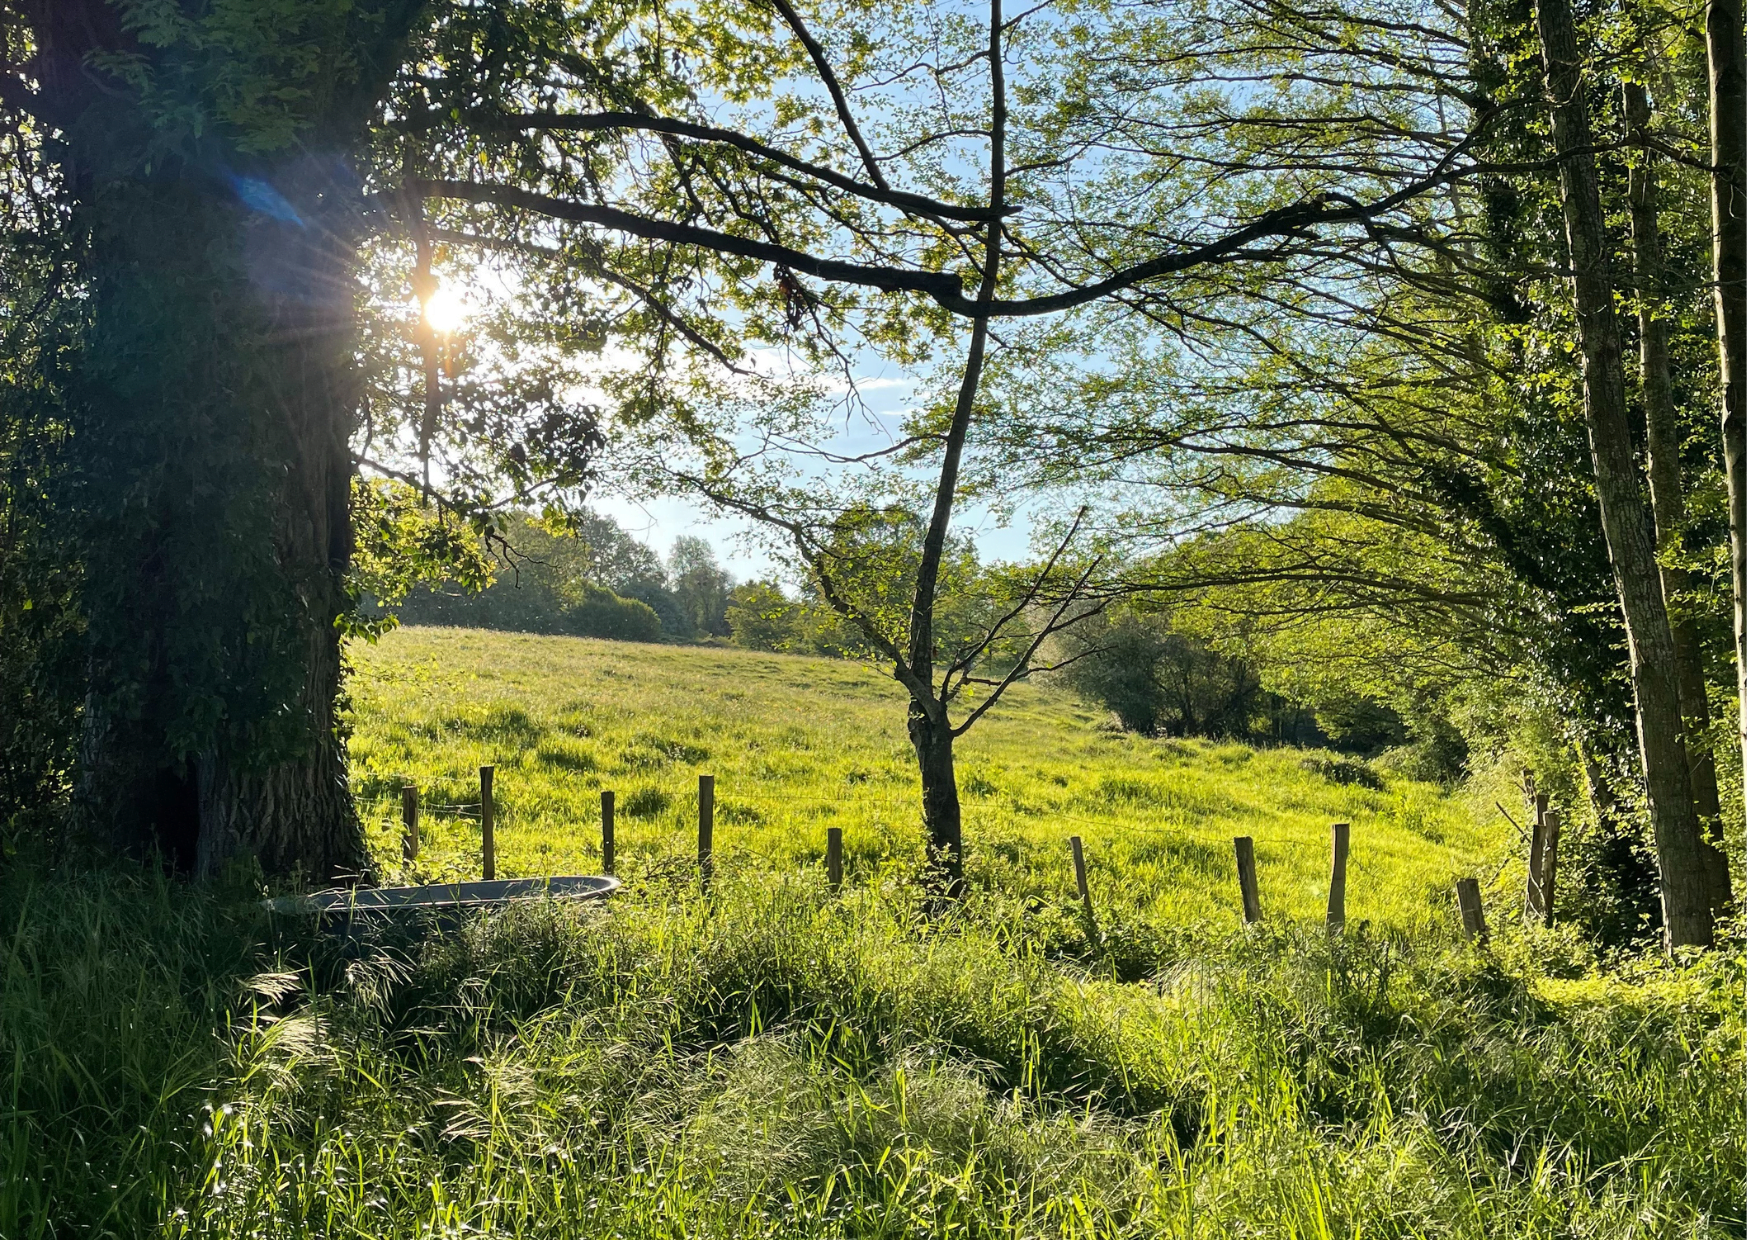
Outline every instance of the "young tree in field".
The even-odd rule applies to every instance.
[[[593,411],[571,407],[559,372],[516,355],[532,348],[601,350],[598,389],[620,424],[690,429],[707,387],[682,354],[745,373],[751,343],[779,344],[815,367],[871,350],[913,365],[958,351],[951,400],[910,438],[930,492],[896,669],[909,691],[928,833],[951,874],[961,855],[948,714],[935,632],[939,585],[987,357],[1002,344],[997,325],[1101,306],[1171,316],[1169,290],[1213,272],[1272,267],[1301,252],[1379,247],[1412,221],[1405,205],[1466,175],[1465,145],[1391,102],[1401,83],[1449,53],[1440,42],[1380,21],[1335,58],[1358,73],[1330,88],[1295,48],[1227,72],[1221,49],[1268,13],[1240,3],[1147,12],[892,8],[502,2],[490,5],[219,0],[199,10],[141,0],[45,0],[19,9],[3,91],[9,107],[30,116],[88,249],[66,312],[85,316],[86,345],[65,389],[77,431],[93,659],[81,778],[93,817],[208,867],[247,851],[273,872],[336,873],[363,864],[335,716],[355,459],[478,512],[502,484],[524,497],[545,478],[580,484],[597,441]],[[491,351],[444,337],[435,308],[456,253],[478,251],[511,273],[527,313],[490,320]],[[411,331],[363,333],[374,367],[358,374],[360,274],[393,301],[404,278],[427,311]],[[1243,115],[1276,118],[1282,138],[1273,148],[1224,142]],[[1368,98],[1363,123],[1332,104]]]
[[[561,38],[480,63],[467,48],[437,49],[436,64],[399,103],[396,123],[424,161],[385,204],[421,200],[409,227],[439,228],[449,241],[553,252],[566,279],[579,271],[633,298],[661,347],[609,386],[640,423],[693,433],[718,394],[686,394],[686,384],[709,384],[676,359],[685,351],[746,372],[745,345],[762,340],[793,351],[805,366],[846,365],[872,353],[917,366],[956,352],[952,381],[888,455],[928,491],[902,632],[883,632],[894,674],[907,688],[930,843],[951,874],[962,852],[951,748],[963,725],[948,714],[936,620],[940,579],[989,356],[1001,346],[999,324],[1092,308],[1169,314],[1170,290],[1212,272],[1271,267],[1311,248],[1364,250],[1410,222],[1406,204],[1467,174],[1464,145],[1390,102],[1404,78],[1450,54],[1438,41],[1371,26],[1373,40],[1331,55],[1349,70],[1340,87],[1286,59],[1222,63],[1223,48],[1261,12],[1241,4],[1146,14],[965,11],[942,5],[795,7],[781,0],[768,7],[669,15],[661,54],[674,64],[710,64],[692,91],[645,99],[596,74]],[[829,547],[864,496],[780,502],[746,485],[728,433],[712,459],[734,465],[688,476],[716,499],[788,533],[828,601],[853,620],[858,608],[829,582]],[[1237,117],[1269,115],[1284,135],[1271,147],[1226,142]],[[1329,90],[1367,97],[1376,115],[1361,124],[1331,115]],[[782,440],[781,409],[757,424]],[[1276,83],[1266,100],[1245,83]]]

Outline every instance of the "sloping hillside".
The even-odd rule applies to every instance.
[[[828,825],[843,827],[852,878],[921,858],[915,774],[905,733],[903,693],[875,669],[849,662],[721,649],[648,645],[418,627],[354,648],[355,772],[379,857],[398,865],[399,786],[407,776],[421,785],[426,802],[424,871],[448,875],[474,873],[478,826],[461,806],[477,801],[477,766],[496,764],[500,870],[507,874],[591,872],[598,867],[600,790],[617,793],[620,871],[633,874],[657,860],[667,869],[694,846],[697,773],[716,775],[719,864],[785,867],[818,863]],[[1461,808],[1431,787],[1404,782],[1374,788],[1350,782],[1359,771],[1327,754],[1139,738],[1107,730],[1098,713],[1059,691],[1022,685],[962,741],[959,771],[973,879],[1026,894],[1060,891],[1068,880],[1067,837],[1083,836],[1098,900],[1157,921],[1236,918],[1232,837],[1255,837],[1265,912],[1320,918],[1326,894],[1330,823],[1352,823],[1349,916],[1402,924],[1448,913],[1451,878],[1473,870],[1481,841]]]

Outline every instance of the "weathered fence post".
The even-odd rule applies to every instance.
[[[495,768],[491,765],[484,765],[479,768],[481,799],[482,863],[482,876],[485,881],[495,880],[495,809],[493,797],[493,787]]]
[[[1548,810],[1543,817],[1543,843],[1539,887],[1542,905],[1543,924],[1547,927],[1555,925],[1555,911],[1554,900],[1561,818],[1558,810]]]
[[[1096,929],[1096,920],[1087,880],[1082,837],[1074,835],[1069,838],[1070,848],[1077,891],[1089,924]]]
[[[610,790],[603,790],[601,794],[601,840],[602,870],[605,875],[615,874],[615,828],[614,823],[615,793]]]
[[[1459,910],[1466,937],[1485,946],[1489,939],[1484,917],[1478,880],[1472,876],[1456,880],[1456,891]]]
[[[1350,825],[1344,822],[1332,824],[1332,866],[1326,920],[1326,926],[1331,931],[1342,931],[1345,926],[1345,897]]]
[[[402,787],[403,859],[405,863],[410,864],[417,858],[420,844],[419,833],[419,792],[417,786],[409,782]]]
[[[700,775],[698,785],[698,860],[701,891],[708,893],[713,874],[714,775]]]
[[[1247,925],[1261,920],[1253,841],[1251,837],[1235,837],[1234,841],[1244,919]]]
[[[1526,877],[1524,914],[1526,922],[1540,920],[1545,914],[1545,905],[1541,884],[1545,843],[1545,821],[1548,810],[1548,797],[1544,794],[1537,794],[1534,798],[1534,820],[1532,824],[1530,851]]]
[[[842,829],[838,827],[827,827],[826,863],[828,883],[831,890],[835,892],[841,889],[843,878],[843,836]]]

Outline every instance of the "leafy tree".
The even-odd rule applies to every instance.
[[[718,565],[713,550],[707,541],[693,536],[679,536],[669,554],[668,571],[671,591],[692,633],[705,636],[727,636],[730,630],[726,614],[733,578]]]
[[[791,599],[775,581],[756,580],[736,586],[730,591],[725,609],[725,618],[734,644],[748,649],[774,652],[792,650],[801,616],[802,605]]]
[[[1113,711],[1125,728],[1146,734],[1248,738],[1274,729],[1260,726],[1268,709],[1257,672],[1241,657],[1220,654],[1196,639],[1174,631],[1168,616],[1126,608],[1094,618],[1065,637],[1065,642],[1078,657],[1064,670],[1065,679],[1076,691]]]
[[[1002,418],[989,483],[1020,470],[1036,484],[1111,497],[1101,523],[1116,546],[1180,549],[1145,559],[1150,587],[1248,620],[1254,641],[1292,630],[1313,674],[1365,684],[1383,670],[1439,692],[1505,675],[1556,702],[1574,745],[1630,748],[1663,782],[1660,866],[1683,922],[1670,930],[1676,942],[1702,938],[1704,916],[1693,911],[1697,851],[1680,819],[1705,803],[1706,764],[1671,756],[1704,717],[1696,692],[1634,703],[1631,687],[1650,676],[1668,689],[1680,676],[1672,640],[1655,656],[1620,657],[1631,638],[1615,573],[1630,572],[1651,631],[1659,608],[1688,621],[1700,662],[1719,613],[1703,573],[1722,526],[1669,503],[1664,558],[1693,571],[1690,588],[1626,545],[1649,525],[1630,455],[1636,432],[1620,409],[1618,373],[1608,428],[1587,427],[1579,310],[1562,280],[1573,266],[1562,238],[1574,163],[1589,160],[1612,209],[1626,215],[1651,154],[1691,142],[1676,120],[1651,129],[1618,111],[1629,93],[1587,77],[1565,80],[1551,98],[1607,118],[1619,140],[1551,144],[1536,28],[1524,6],[1477,6],[1468,28],[1444,27],[1453,57],[1417,81],[1428,112],[1477,155],[1482,175],[1415,202],[1417,216],[1383,266],[1303,263],[1207,282],[1165,316],[1114,323],[1106,358],[1069,374],[1060,348],[1014,352]],[[1675,362],[1663,370],[1679,431],[1653,430],[1652,483],[1658,489],[1717,497],[1716,448],[1693,432],[1707,403],[1705,322],[1690,213],[1662,212],[1666,267],[1639,266],[1640,329],[1663,324]],[[1628,78],[1644,72],[1645,21],[1663,42],[1681,44],[1654,13],[1637,10],[1623,27],[1596,20],[1590,60]],[[1269,8],[1277,40],[1323,50],[1345,39],[1322,13]],[[1665,109],[1676,117],[1694,101],[1690,60],[1657,78]],[[1618,238],[1589,227],[1589,263],[1622,272]],[[1693,176],[1663,161],[1653,167],[1661,192],[1693,202]],[[1596,495],[1605,473],[1618,511],[1607,528]],[[1614,328],[1614,303],[1591,302],[1588,322]],[[1649,408],[1660,374],[1644,367],[1637,395]],[[1608,470],[1575,468],[1600,441]]]

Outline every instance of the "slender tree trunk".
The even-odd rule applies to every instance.
[[[947,895],[958,896],[963,888],[963,844],[961,810],[956,781],[952,728],[934,719],[913,702],[908,719],[908,732],[917,757],[922,789],[923,811],[931,864],[944,878]]]
[[[1607,240],[1574,25],[1568,0],[1537,0],[1536,11],[1556,151],[1560,156],[1560,179],[1582,364],[1584,403],[1601,518],[1627,635],[1640,750],[1659,865],[1666,942],[1671,946],[1710,944],[1713,920],[1683,737],[1675,654],[1648,517],[1640,492],[1625,391],[1621,342],[1614,306]]]
[[[980,313],[973,318],[971,339],[952,418],[948,428],[930,522],[925,535],[910,615],[908,664],[916,682],[929,691],[924,698],[913,688],[908,725],[922,778],[924,822],[934,865],[940,869],[952,894],[963,888],[963,846],[960,809],[952,760],[953,730],[945,701],[933,688],[935,657],[933,622],[938,599],[939,574],[956,495],[962,455],[979,389],[988,338],[988,315]],[[992,98],[990,207],[997,220],[1005,205],[1005,136],[1007,113],[1002,46],[1001,0],[990,0],[988,46]],[[977,300],[987,305],[998,288],[1001,254],[1000,224],[993,219],[986,229],[984,261]]]
[[[1722,916],[1732,905],[1729,868],[1723,850],[1719,793],[1710,745],[1710,716],[1699,634],[1692,616],[1684,613],[1682,599],[1690,587],[1690,575],[1680,560],[1686,517],[1679,434],[1671,377],[1668,332],[1663,306],[1666,290],[1655,171],[1648,146],[1629,171],[1629,200],[1639,330],[1641,382],[1646,418],[1647,465],[1664,600],[1670,616],[1694,805],[1701,824],[1703,851],[1714,912]],[[1636,136],[1649,134],[1650,103],[1643,85],[1628,82],[1623,91],[1627,121]]]
[[[1715,314],[1719,346],[1722,436],[1728,502],[1741,755],[1748,767],[1748,447],[1744,441],[1748,422],[1748,176],[1744,176],[1748,152],[1748,86],[1745,82],[1744,24],[1741,0],[1709,0],[1706,11],[1712,174],[1711,181]]]

